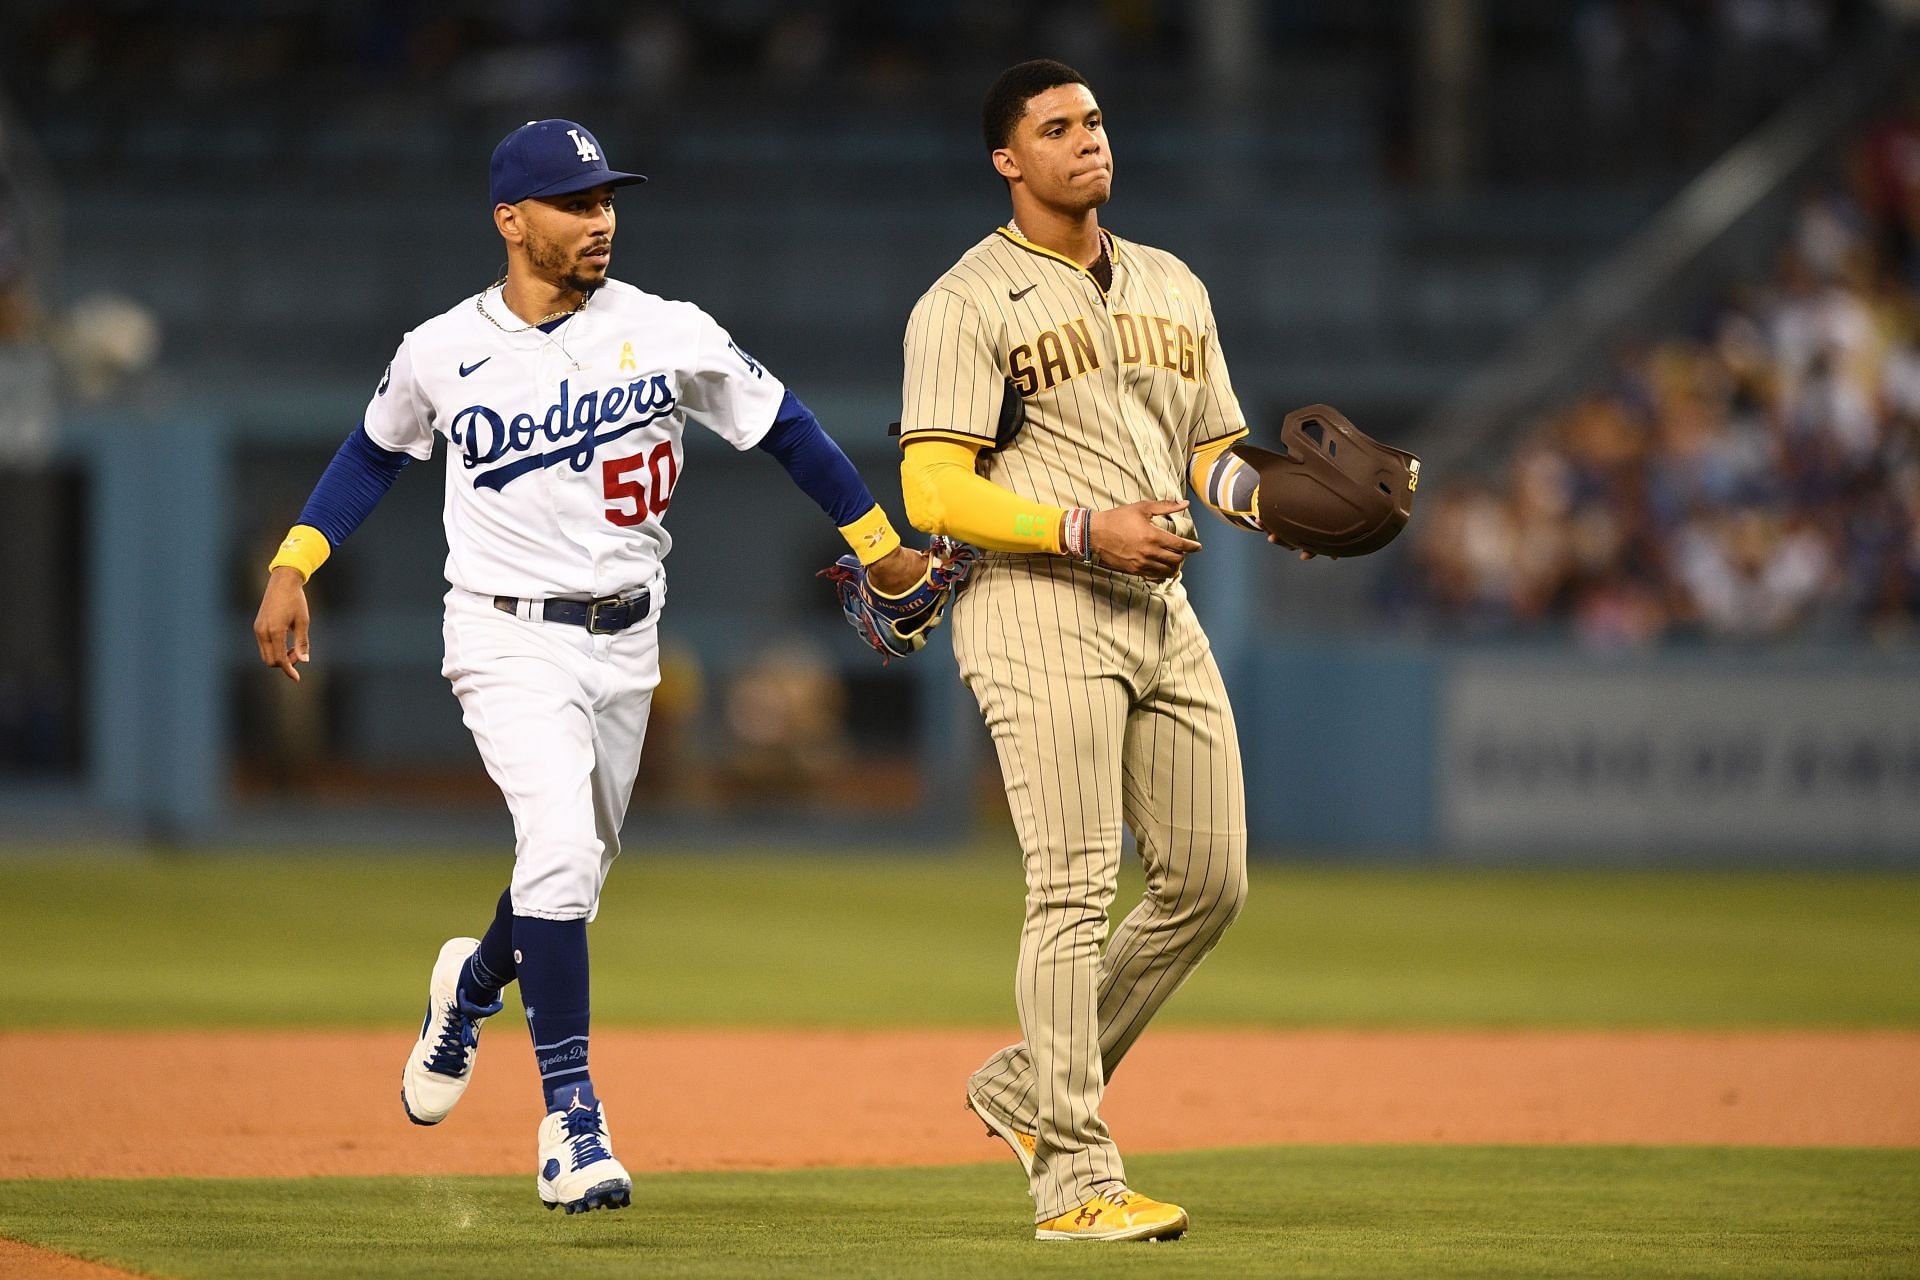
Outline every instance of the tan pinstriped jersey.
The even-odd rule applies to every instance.
[[[1104,293],[1092,275],[1073,262],[1000,227],[967,252],[916,304],[906,332],[902,441],[931,436],[992,443],[1008,383],[1023,399],[1025,424],[1010,448],[983,455],[982,475],[1023,497],[1058,506],[1103,509],[1149,499],[1178,501],[1185,495],[1187,462],[1196,445],[1245,431],[1244,419],[1232,390],[1206,288],[1183,262],[1169,253],[1112,236],[1113,287]],[[1174,532],[1191,536],[1192,520],[1185,512],[1173,519]]]

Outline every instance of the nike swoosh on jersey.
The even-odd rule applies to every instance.
[[[459,367],[459,375],[463,378],[468,376],[490,360],[492,357],[486,357],[470,365],[462,363]]]
[[[1008,297],[1012,301],[1018,301],[1037,287],[1037,283],[1030,285],[1023,289],[1016,291],[1010,289]]]

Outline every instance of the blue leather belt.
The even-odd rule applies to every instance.
[[[633,593],[588,600],[548,599],[542,602],[541,614],[544,621],[585,627],[592,634],[612,634],[624,631],[644,620],[650,612],[650,591],[642,589]],[[492,599],[495,609],[516,614],[521,601],[515,597],[497,596]]]

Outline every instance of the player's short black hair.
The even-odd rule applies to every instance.
[[[1009,68],[998,77],[986,96],[982,113],[983,136],[988,150],[992,152],[1006,146],[1015,126],[1024,115],[1030,99],[1051,88],[1071,84],[1088,85],[1085,79],[1078,71],[1054,59],[1032,59]]]

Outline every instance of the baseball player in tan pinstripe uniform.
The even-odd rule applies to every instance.
[[[987,146],[1011,193],[1014,217],[964,254],[917,303],[906,331],[902,473],[906,509],[913,524],[976,544],[984,553],[953,605],[955,659],[994,739],[1025,859],[1027,897],[1015,992],[1023,1039],[990,1058],[968,1081],[967,1102],[1027,1167],[1040,1239],[1141,1239],[1178,1237],[1188,1225],[1186,1211],[1131,1191],[1099,1107],[1105,1083],[1142,1030],[1234,922],[1246,894],[1245,807],[1239,744],[1223,681],[1178,575],[1184,556],[1201,550],[1184,496],[1188,485],[1233,524],[1256,530],[1257,475],[1227,450],[1246,430],[1219,347],[1208,291],[1178,258],[1102,231],[1095,213],[1109,196],[1113,167],[1098,103],[1080,75],[1055,61],[1015,66],[996,82],[983,111]],[[1147,869],[1145,896],[1106,939],[1126,824]]]

